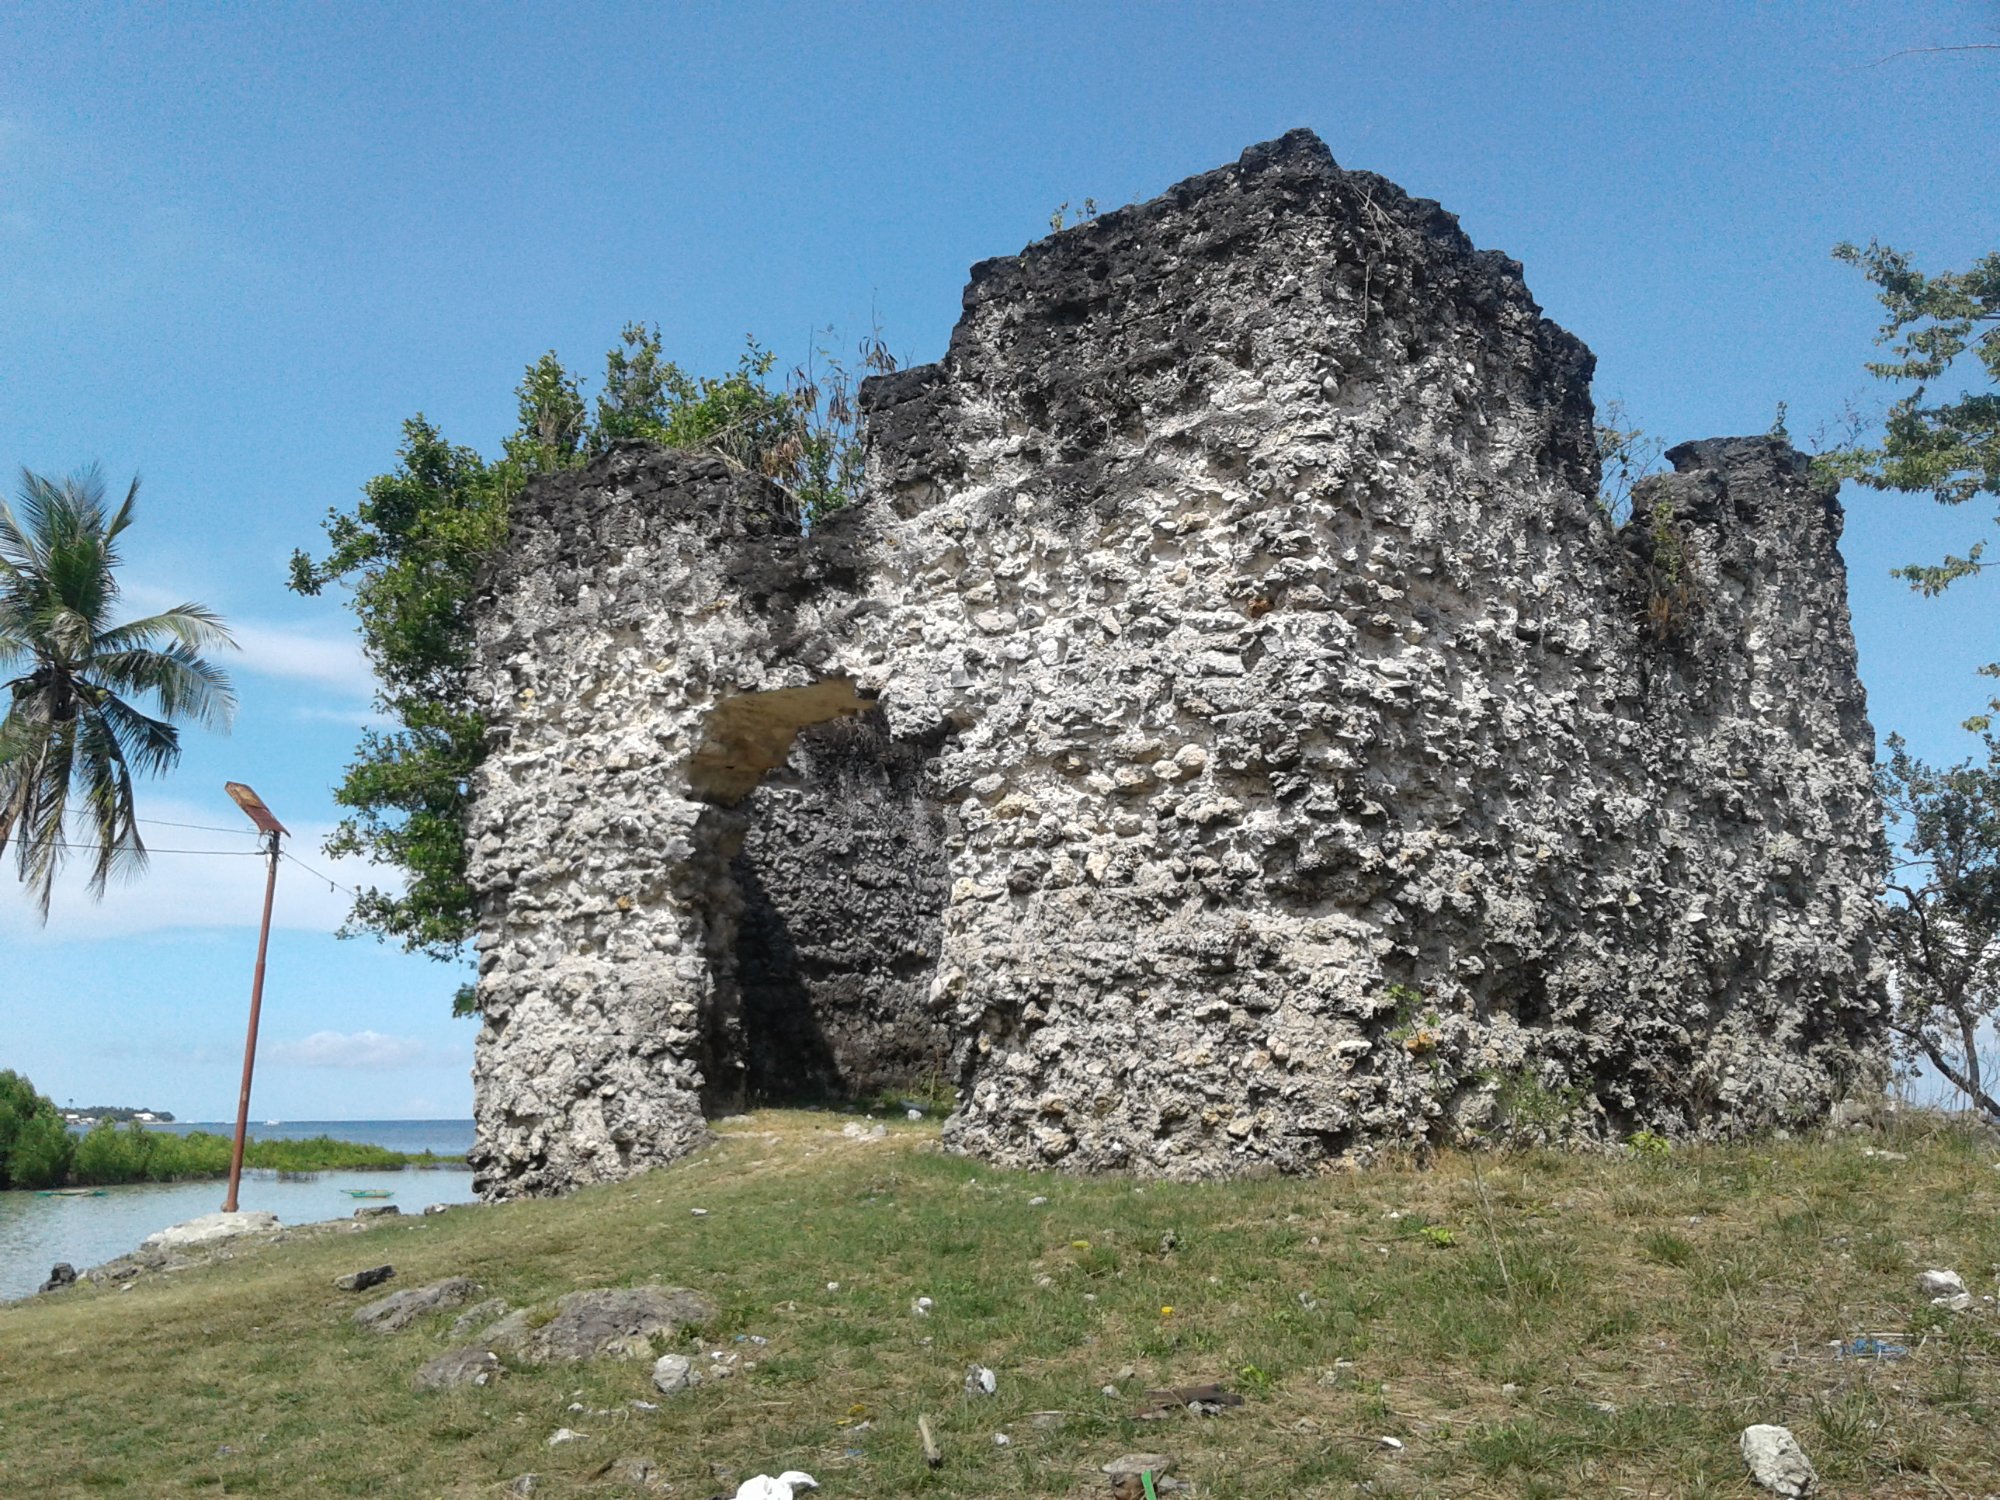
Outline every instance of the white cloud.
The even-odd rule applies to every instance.
[[[418,1038],[385,1034],[371,1030],[346,1033],[326,1030],[295,1040],[275,1042],[264,1053],[272,1063],[300,1067],[373,1071],[389,1071],[417,1066],[457,1063],[463,1060],[457,1051],[428,1043]]]

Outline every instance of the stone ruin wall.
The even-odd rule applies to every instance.
[[[1847,618],[1838,503],[1785,445],[1761,438],[1685,444],[1615,528],[1597,505],[1587,349],[1541,316],[1510,259],[1473,249],[1448,213],[1332,159],[1305,133],[975,270],[946,358],[864,387],[869,474],[864,502],[802,537],[769,484],[708,459],[631,446],[529,490],[480,613],[481,684],[495,734],[474,804],[473,879],[482,896],[476,1166],[488,1194],[547,1192],[672,1160],[705,1138],[704,1112],[881,1089],[955,1088],[947,1141],[1002,1163],[1197,1176],[1261,1167],[1308,1171],[1392,1144],[1486,1136],[1722,1133],[1812,1121],[1876,1066],[1884,1007],[1871,904],[1882,857],[1869,728]]]

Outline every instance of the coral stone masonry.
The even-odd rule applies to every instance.
[[[974,270],[946,358],[863,387],[868,475],[862,502],[802,535],[770,483],[711,458],[631,445],[530,487],[479,607],[479,688],[493,729],[469,831],[481,907],[476,1170],[489,1196],[551,1192],[673,1160],[705,1138],[705,1117],[757,1101],[911,1094],[954,1099],[946,1141],[999,1163],[1195,1177],[1260,1168],[1307,1172],[1390,1144],[1486,1137],[1720,1134],[1813,1121],[1876,1068],[1885,1002],[1871,916],[1883,848],[1832,493],[1784,443],[1761,437],[1684,444],[1617,525],[1598,504],[1587,349],[1540,314],[1512,260],[1473,248],[1447,212],[1333,159],[1305,132]]]

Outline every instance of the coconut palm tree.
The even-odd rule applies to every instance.
[[[215,612],[193,603],[118,625],[110,623],[118,597],[118,539],[131,522],[139,483],[135,478],[121,506],[108,515],[102,475],[93,467],[58,481],[24,470],[14,506],[0,502],[0,757],[0,857],[13,842],[20,879],[30,888],[46,921],[55,877],[73,848],[94,851],[90,890],[100,897],[111,875],[143,866],[146,855],[134,816],[134,774],[161,774],[179,761],[178,719],[226,728],[236,704],[227,677],[200,655],[202,649],[235,644]],[[157,717],[134,704],[148,700]]]

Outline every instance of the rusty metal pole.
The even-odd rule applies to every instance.
[[[226,783],[226,790],[257,826],[266,839],[268,870],[251,999],[238,1107],[224,1213],[236,1213],[245,1143],[270,928],[283,827],[247,784]]]

